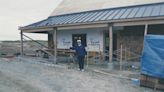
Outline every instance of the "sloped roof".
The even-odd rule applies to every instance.
[[[126,7],[114,8],[98,10],[83,12],[68,14],[56,16],[49,17],[49,18],[39,22],[20,28],[23,29],[36,28],[43,27],[52,26],[67,25],[71,24],[90,23],[101,22],[99,21],[107,22],[113,20],[113,21],[115,20],[120,21],[118,20],[134,19],[149,18],[164,17],[164,3],[158,3],[154,4],[142,5]]]
[[[131,6],[144,4],[148,4],[155,3],[164,2],[164,0],[62,0],[62,1],[58,6],[58,7],[54,9],[54,10],[50,16],[53,16],[60,15],[73,13],[80,12],[95,10],[103,9],[112,8],[120,7]]]

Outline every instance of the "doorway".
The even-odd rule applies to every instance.
[[[87,45],[86,38],[86,34],[73,34],[72,37],[72,43],[73,41],[72,46],[73,46],[77,45],[77,40],[81,40],[82,45],[86,47]]]

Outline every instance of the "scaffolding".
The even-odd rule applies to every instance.
[[[140,58],[140,55],[135,53],[136,52],[131,51],[131,49],[129,48],[124,47],[123,49],[123,45],[120,45],[120,49],[114,51],[113,55],[114,55],[113,61],[118,63],[115,64],[119,65],[119,69],[122,70],[124,69],[122,68],[126,69],[125,68],[133,69],[131,68],[138,69],[140,67],[138,63],[136,62],[139,62]]]

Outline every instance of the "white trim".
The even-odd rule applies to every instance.
[[[37,29],[29,29],[25,30],[27,29],[23,30],[22,31],[22,32],[27,33],[39,32],[50,31],[55,30],[52,28],[41,28]]]
[[[160,19],[162,20],[147,20],[143,21],[145,20],[141,21],[132,21],[122,22],[114,23],[113,26],[131,26],[138,25],[142,25],[149,24],[147,25],[156,24],[164,24],[164,19]]]
[[[91,28],[98,28],[107,27],[109,25],[105,24],[89,24],[85,25],[80,25],[72,26],[62,27],[58,27],[58,30],[63,30],[74,29],[78,29]]]

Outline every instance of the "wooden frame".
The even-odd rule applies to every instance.
[[[110,24],[108,25],[109,33],[109,62],[112,62],[113,58],[113,28],[112,24]]]
[[[134,21],[130,21],[120,22],[122,21],[113,23],[113,26],[132,26],[143,25],[148,24],[146,25],[159,24],[164,24],[164,19],[158,20],[154,20],[156,19],[152,20],[148,20]]]
[[[146,36],[148,32],[148,24],[145,24],[145,29],[144,36]]]
[[[54,62],[56,62],[57,58],[57,28],[54,28],[54,37],[53,35],[54,39],[53,37],[54,41]]]
[[[21,56],[25,55],[22,53],[24,53],[23,46],[23,31],[20,32],[21,44]]]

